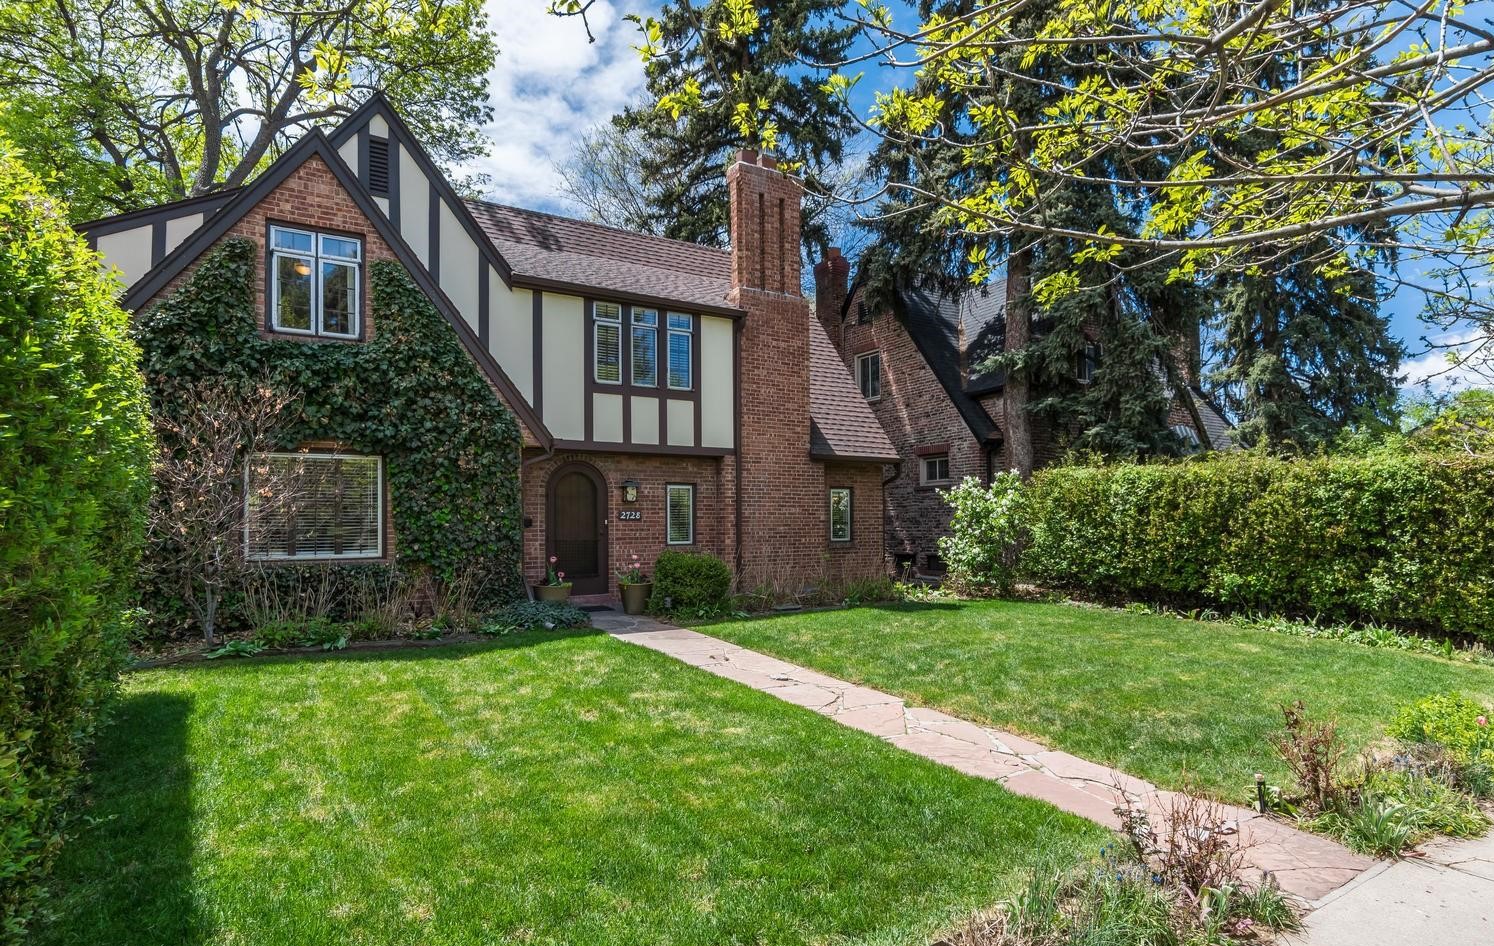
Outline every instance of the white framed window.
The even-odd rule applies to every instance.
[[[658,336],[659,314],[655,309],[634,308],[631,313],[631,383],[636,386],[653,387],[658,386]]]
[[[878,400],[881,396],[881,360],[879,351],[873,351],[856,356],[855,364],[857,381],[862,395],[868,401]]]
[[[1189,453],[1198,453],[1201,449],[1201,440],[1196,430],[1190,424],[1176,424],[1169,429],[1182,441],[1184,452]]]
[[[666,489],[666,540],[668,545],[690,545],[694,543],[694,506],[695,490],[692,484],[667,484]]]
[[[1101,355],[1101,346],[1096,343],[1085,343],[1078,357],[1076,378],[1082,384],[1088,384],[1092,383]]]
[[[362,242],[356,238],[272,225],[269,229],[271,279],[271,328],[278,332],[340,338],[357,338],[360,333]]]
[[[348,454],[307,452],[260,454],[247,464],[244,527],[245,557],[251,560],[323,560],[380,558],[383,554],[383,466],[381,457]]]
[[[622,384],[621,349],[622,328],[621,306],[615,303],[595,302],[593,306],[593,348],[594,378],[599,384]]]
[[[693,352],[694,342],[693,327],[694,321],[691,315],[670,312],[667,316],[667,375],[668,387],[672,390],[691,390],[693,386]]]
[[[848,488],[830,488],[829,493],[829,509],[830,541],[835,542],[849,542],[852,538],[852,490]]]
[[[948,483],[950,479],[949,454],[931,454],[921,457],[920,461],[921,473],[921,484],[926,485]]]

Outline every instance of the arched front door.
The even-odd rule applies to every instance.
[[[608,591],[607,522],[607,493],[604,480],[595,468],[583,463],[571,463],[558,468],[550,477],[547,493],[547,557],[557,557],[556,569],[565,573],[565,578],[573,583],[572,593],[577,595],[604,594]]]

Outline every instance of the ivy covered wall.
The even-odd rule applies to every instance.
[[[159,416],[181,410],[188,393],[209,383],[249,392],[264,384],[298,396],[280,446],[289,450],[307,442],[332,441],[344,450],[384,457],[386,499],[392,515],[393,549],[400,570],[425,570],[445,581],[463,572],[481,582],[483,605],[494,606],[521,597],[520,429],[444,319],[398,263],[374,260],[368,267],[374,338],[363,342],[314,342],[261,336],[256,297],[258,245],[235,238],[215,246],[178,290],[143,313],[134,328],[153,411]],[[154,575],[145,599],[160,626],[182,624],[187,616],[168,576]],[[346,582],[371,565],[347,565],[334,570]],[[235,596],[230,592],[225,602],[225,625],[233,624]]]

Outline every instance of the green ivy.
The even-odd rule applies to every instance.
[[[75,785],[99,714],[123,660],[123,641],[149,490],[150,436],[144,391],[126,331],[127,317],[115,302],[118,287],[66,221],[67,209],[51,200],[5,140],[0,138],[0,942],[15,942],[33,909],[39,884],[61,842],[60,816]]]
[[[482,605],[493,606],[521,597],[520,430],[445,320],[398,263],[377,260],[369,265],[374,338],[362,343],[318,342],[262,338],[256,296],[258,245],[246,240],[227,240],[207,255],[181,289],[142,315],[135,329],[153,410],[162,415],[181,409],[186,393],[208,381],[248,392],[263,381],[298,398],[296,419],[284,436],[283,449],[316,440],[336,441],[350,451],[382,456],[394,527],[394,546],[401,568],[426,568],[439,579],[451,579],[458,571],[475,569],[483,586]],[[163,576],[147,598],[157,616],[177,622],[183,614]],[[338,569],[346,583],[357,568]],[[230,623],[235,599],[225,600]]]

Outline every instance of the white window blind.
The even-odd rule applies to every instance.
[[[675,390],[691,390],[693,386],[693,320],[690,315],[677,313],[668,313],[667,320],[668,387]]]
[[[382,463],[379,457],[332,454],[276,453],[251,459],[246,477],[245,556],[253,560],[378,558],[383,554]]]
[[[593,307],[594,323],[594,378],[598,383],[621,384],[621,307],[614,303],[596,302]]]
[[[667,543],[671,545],[688,545],[694,543],[694,486],[685,484],[671,484],[667,486],[667,507],[666,511],[667,525]]]
[[[658,382],[658,311],[650,309],[632,309],[632,320],[631,381],[636,386],[656,387]]]

